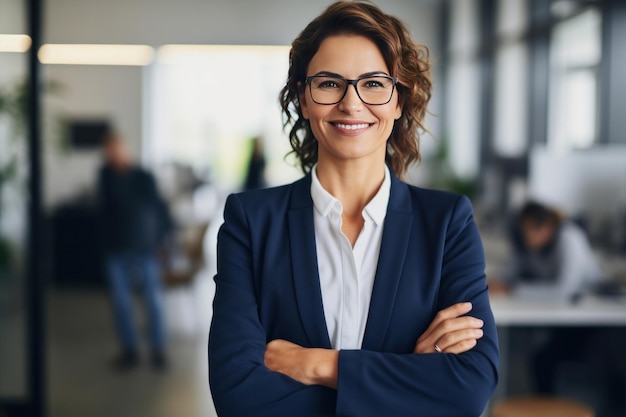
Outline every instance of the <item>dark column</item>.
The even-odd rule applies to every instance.
[[[529,58],[528,67],[528,138],[527,143],[529,147],[535,144],[547,144],[548,114],[549,76],[550,26],[550,2],[543,0],[532,0],[528,3],[529,9],[529,25],[527,36]]]
[[[495,0],[483,0],[479,2],[480,6],[480,45],[479,49],[480,71],[481,75],[480,82],[480,103],[481,107],[479,131],[480,145],[480,177],[482,177],[485,169],[492,159],[494,146],[493,147],[494,97],[495,52],[496,46],[495,23],[496,17],[496,4]]]
[[[450,39],[451,29],[450,25],[451,15],[451,8],[449,0],[443,0],[439,5],[438,11],[439,15],[439,37],[438,48],[440,54],[437,60],[438,64],[437,73],[439,77],[438,84],[434,87],[439,89],[440,93],[440,115],[438,118],[440,136],[444,138],[447,134],[447,123],[449,118],[447,111],[448,106],[447,99],[447,93],[450,80],[448,76],[450,57],[449,48],[450,50]]]
[[[28,233],[27,264],[27,305],[30,309],[27,321],[29,376],[28,382],[29,400],[28,416],[46,417],[45,384],[45,304],[43,274],[42,231],[41,152],[40,111],[40,65],[37,54],[42,42],[42,0],[28,0],[28,26],[32,44],[29,55],[28,131],[29,181]]]
[[[626,118],[624,114],[626,108],[626,2],[622,0],[605,0],[603,4],[602,26],[603,33],[602,60],[600,72],[600,83],[599,87],[600,93],[599,120],[600,126],[599,139],[600,143],[626,143]]]

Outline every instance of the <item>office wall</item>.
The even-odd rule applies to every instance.
[[[13,0],[0,0],[0,9],[3,13],[0,13],[0,33],[11,34],[18,34],[22,33],[26,25],[26,19],[25,6],[26,2]]]
[[[101,43],[146,44],[156,47],[170,43],[231,44],[289,44],[304,26],[328,5],[331,1],[291,0],[240,1],[236,0],[183,0],[177,1],[155,0],[113,0],[104,2],[93,0],[47,0],[44,15],[44,43]],[[46,97],[44,138],[45,142],[45,205],[51,207],[92,186],[99,156],[94,152],[63,150],[59,120],[75,117],[109,117],[130,141],[133,152],[140,154],[142,141],[146,141],[143,128],[144,67],[123,67],[48,65],[43,70],[44,79],[58,81],[64,86],[60,93]],[[377,3],[389,13],[399,16],[408,24],[417,40],[431,46],[436,60],[437,4],[436,0],[381,0]],[[436,97],[433,104],[436,108]]]
[[[110,120],[115,128],[122,132],[129,143],[131,151],[134,155],[140,156],[142,108],[142,67],[118,66],[113,67],[99,66],[46,66],[43,71],[44,79],[53,81],[60,86],[45,94],[44,105],[43,161],[44,165],[44,198],[47,207],[71,199],[83,197],[92,192],[100,160],[99,149],[71,149],[67,144],[67,126],[71,120],[105,119]]]

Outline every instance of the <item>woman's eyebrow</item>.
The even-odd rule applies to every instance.
[[[359,78],[363,77],[378,76],[383,75],[390,76],[384,71],[375,71],[366,73],[360,75]]]
[[[343,79],[347,79],[347,78],[340,74],[335,73],[330,71],[321,71],[317,73],[312,75],[313,76],[323,76],[334,77]],[[371,71],[373,72],[369,72],[361,74],[358,78],[383,75],[390,76],[384,71]]]
[[[317,73],[312,75],[313,76],[324,76],[340,78],[346,78],[341,75],[333,72],[327,71],[321,71]]]

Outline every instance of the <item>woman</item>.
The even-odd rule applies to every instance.
[[[288,80],[280,95],[293,148],[306,174],[303,179],[285,186],[230,196],[225,207],[225,222],[218,237],[218,267],[209,349],[209,378],[214,402],[219,416],[479,416],[496,384],[498,353],[496,333],[485,284],[483,248],[466,197],[411,187],[398,179],[419,156],[417,131],[421,128],[431,88],[427,50],[413,42],[406,27],[371,3],[336,2],[305,28],[292,45]]]

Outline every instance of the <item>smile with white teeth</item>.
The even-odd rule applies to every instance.
[[[369,125],[368,123],[354,124],[350,124],[336,123],[335,125],[339,128],[343,129],[352,130],[364,129],[370,126]]]

